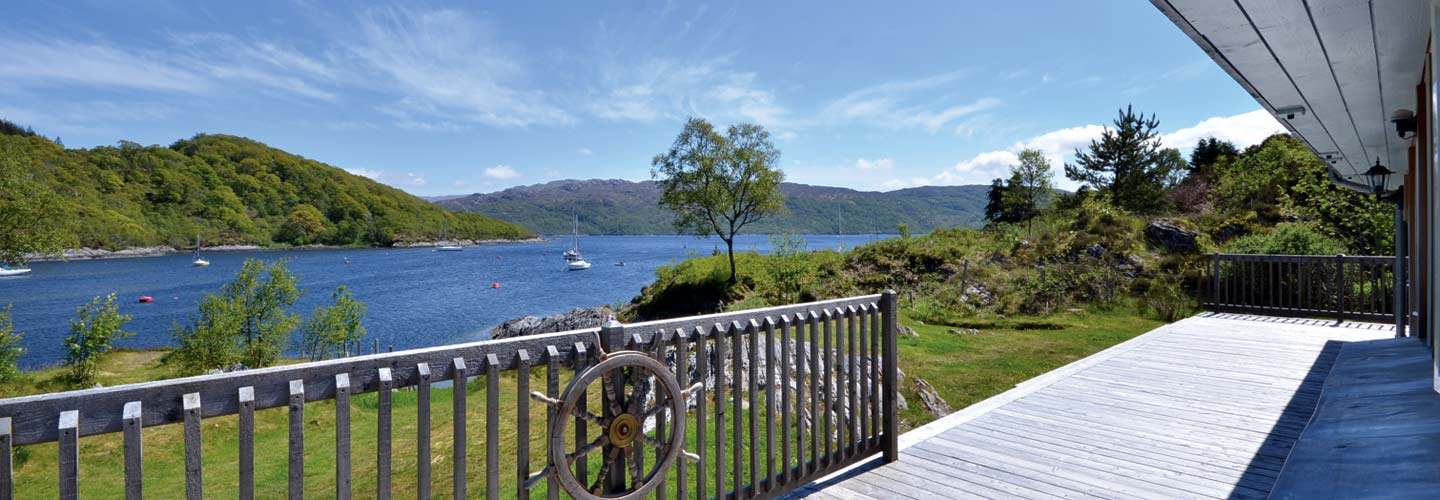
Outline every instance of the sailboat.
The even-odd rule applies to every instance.
[[[590,269],[591,264],[583,259],[579,251],[578,238],[578,215],[576,215],[574,221],[574,227],[572,233],[572,244],[571,248],[565,251],[563,255],[567,263],[567,270],[573,271]]]
[[[448,225],[447,221],[442,220],[442,237],[440,242],[437,242],[436,251],[462,251],[464,247],[452,243],[448,241]]]
[[[197,234],[195,247],[191,267],[205,267],[210,265],[209,261],[200,257],[200,236]]]
[[[10,268],[0,263],[0,277],[17,276],[29,273],[32,270],[28,268]]]

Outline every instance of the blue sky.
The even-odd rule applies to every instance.
[[[482,192],[564,178],[649,178],[649,159],[666,149],[687,116],[703,116],[719,124],[754,121],[769,128],[783,154],[782,167],[791,181],[879,191],[924,184],[981,184],[1002,173],[1020,147],[1039,147],[1059,168],[1077,146],[1086,145],[1127,103],[1159,116],[1167,145],[1188,149],[1200,137],[1215,135],[1248,146],[1281,127],[1148,1],[899,2],[475,2],[462,4],[307,2],[13,2],[0,22],[0,117],[26,124],[75,148],[114,143],[120,139],[163,145],[199,132],[242,135],[424,195]]]

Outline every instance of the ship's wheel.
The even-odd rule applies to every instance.
[[[531,481],[553,474],[565,492],[577,500],[633,500],[643,498],[659,485],[679,457],[684,456],[692,460],[698,457],[683,450],[687,405],[691,393],[703,390],[701,382],[682,390],[676,377],[666,366],[641,351],[619,351],[600,355],[601,362],[583,371],[572,380],[558,400],[536,392],[531,397],[557,409],[556,418],[550,430],[549,465]],[[586,443],[566,440],[576,433],[571,425],[586,425],[587,436],[595,436],[590,431],[599,430],[598,436]],[[575,463],[580,460],[590,463],[594,454],[600,455],[599,468],[587,467],[585,477],[577,477]],[[606,488],[607,478],[624,461],[623,486]],[[583,394],[601,394],[600,413],[596,414]],[[634,459],[638,455],[655,457],[651,464],[642,464]]]

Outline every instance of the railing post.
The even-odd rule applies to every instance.
[[[883,422],[884,428],[883,458],[886,463],[898,461],[898,413],[897,396],[899,388],[897,378],[897,328],[898,324],[897,311],[897,293],[893,290],[887,290],[882,293],[881,301],[883,353],[882,367],[884,371],[883,376]]]
[[[600,328],[599,337],[600,347],[604,353],[610,353],[625,349],[626,342],[625,329],[624,325],[612,318]],[[623,453],[618,455],[616,463],[611,466],[604,481],[603,492],[607,494],[621,492],[626,489],[626,458]],[[623,406],[625,395],[623,389],[613,391],[602,391],[601,399],[606,399],[612,396],[619,399],[619,403]],[[625,388],[625,375],[618,374],[611,377],[610,383],[612,388]],[[613,417],[611,410],[613,402],[607,400],[602,404],[603,414],[608,418]]]
[[[1336,259],[1336,274],[1335,278],[1336,296],[1336,317],[1337,321],[1343,322],[1346,316],[1346,297],[1349,293],[1346,289],[1344,254],[1337,254]]]

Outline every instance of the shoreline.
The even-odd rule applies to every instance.
[[[62,251],[60,255],[31,255],[26,259],[30,262],[56,262],[158,257],[183,254],[189,254],[191,250],[179,249],[166,245],[145,247],[131,247],[118,250],[94,249],[89,248],[69,249]],[[329,245],[279,246],[244,245],[220,245],[209,247],[201,247],[201,252],[210,253],[264,252],[281,251],[313,251],[354,249],[358,250],[379,249],[404,249],[433,247],[441,242],[416,242],[414,243],[397,243],[390,246],[351,246]],[[517,240],[464,240],[449,242],[465,247],[506,244],[525,244],[542,243],[550,240],[538,236],[533,238]]]

